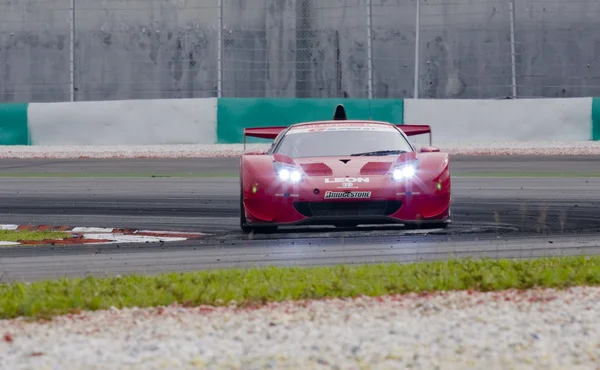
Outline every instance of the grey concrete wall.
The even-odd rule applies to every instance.
[[[367,0],[223,0],[222,96],[249,97],[367,97],[368,91]],[[77,100],[98,100],[201,97],[217,96],[218,44],[218,0],[75,0],[75,48]],[[440,98],[501,98],[511,95],[511,66],[509,0],[422,0],[421,11],[420,96]],[[596,0],[570,1],[516,0],[516,64],[518,95],[525,97],[600,96],[600,2]],[[69,55],[70,0],[7,0],[0,3],[0,101],[65,101],[69,99]],[[373,91],[375,97],[413,97],[416,0],[372,0],[372,39]]]

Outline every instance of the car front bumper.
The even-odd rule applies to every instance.
[[[246,220],[249,226],[322,225],[391,224],[395,223],[406,224],[420,224],[449,222],[451,197],[449,182],[445,188],[438,189],[434,186],[426,191],[409,191],[402,187],[364,188],[358,192],[370,192],[371,196],[367,199],[324,199],[323,193],[326,189],[315,193],[314,189],[306,189],[280,188],[275,191],[261,194],[257,191],[245,196],[243,202]]]

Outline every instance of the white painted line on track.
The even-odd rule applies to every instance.
[[[177,231],[166,231],[146,230],[138,230],[134,232],[137,233],[142,233],[163,234],[173,234],[180,235],[199,236],[203,236],[208,234],[197,232]]]
[[[200,238],[209,234],[197,232],[173,231],[138,230],[139,229],[111,227],[84,227],[58,226],[42,225],[38,226],[32,225],[22,225],[27,226],[27,230],[37,231],[46,230],[80,234],[82,236],[78,239],[75,234],[63,239],[55,239],[57,244],[104,244],[127,243],[152,243],[185,241]],[[34,240],[27,240],[20,242],[0,241],[0,246],[6,246],[30,244],[43,244],[50,241],[38,242]],[[18,230],[21,225],[13,224],[0,224],[0,230]]]
[[[0,246],[14,245],[18,245],[20,244],[19,242],[5,241],[0,241]]]
[[[112,233],[114,229],[115,228],[110,228],[90,227],[76,227],[72,229],[73,232],[94,233]]]
[[[10,224],[0,224],[0,230],[17,230],[17,229],[19,226],[20,225]]]
[[[189,238],[179,237],[159,237],[155,236],[135,235],[115,234],[93,233],[89,233],[84,235],[83,239],[99,239],[108,240],[112,242],[125,243],[146,243],[144,242],[154,243],[162,241],[164,242],[185,241]]]

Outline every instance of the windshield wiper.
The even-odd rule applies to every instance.
[[[379,151],[375,151],[360,153],[356,153],[350,155],[352,156],[381,156],[395,154],[399,154],[406,153],[406,151],[402,150],[383,150]]]

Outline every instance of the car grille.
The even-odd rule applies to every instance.
[[[402,204],[400,201],[336,201],[332,202],[298,202],[294,203],[295,209],[305,217],[331,217],[336,216],[340,217],[361,216],[385,216],[390,215],[398,211]]]

